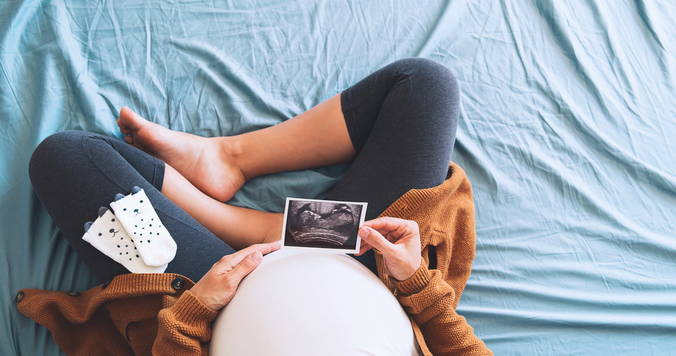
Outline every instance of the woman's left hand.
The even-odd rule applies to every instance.
[[[252,245],[233,254],[225,256],[215,263],[212,267],[190,290],[196,297],[208,307],[213,310],[219,310],[229,303],[233,297],[239,284],[243,278],[249,274],[260,264],[263,255],[278,250],[281,246],[281,240],[263,244]]]

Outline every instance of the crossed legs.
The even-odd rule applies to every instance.
[[[172,131],[144,120],[126,107],[122,109],[118,123],[121,132],[126,135],[125,141],[163,160],[177,171],[168,168],[162,192],[229,245],[239,248],[258,242],[278,239],[281,228],[281,216],[228,206],[217,202],[229,199],[247,180],[261,175],[348,162],[352,162],[350,169],[331,194],[330,199],[370,202],[366,218],[373,219],[408,190],[432,187],[441,183],[446,176],[454,142],[458,115],[458,96],[457,83],[450,72],[438,63],[421,59],[409,59],[396,62],[376,72],[352,87],[294,118],[272,127],[232,137],[204,138]],[[180,180],[186,180],[204,193],[200,194],[190,188],[190,196],[200,195],[199,200],[180,201],[186,189]],[[372,255],[358,258],[364,263],[375,269]],[[237,224],[241,219],[257,222],[250,227]]]
[[[127,144],[98,135],[79,132],[59,133],[45,140],[35,151],[30,164],[31,180],[40,199],[70,244],[100,280],[105,281],[125,270],[81,241],[83,222],[95,219],[98,207],[107,204],[115,193],[128,193],[134,184],[144,188],[163,221],[179,245],[179,253],[166,271],[180,273],[197,281],[220,256],[249,245],[280,238],[282,215],[224,205],[247,180],[265,174],[349,162],[351,166],[330,195],[329,199],[368,201],[367,219],[375,218],[397,199],[411,189],[423,189],[439,185],[446,177],[457,126],[459,101],[457,83],[451,73],[438,63],[421,59],[407,59],[386,66],[338,95],[294,118],[269,128],[232,137],[205,138],[172,131],[145,120],[126,107],[121,110],[118,124]],[[360,257],[360,261],[375,271],[373,256]]]

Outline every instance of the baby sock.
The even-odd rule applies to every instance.
[[[85,233],[82,238],[94,247],[115,261],[121,264],[132,273],[162,273],[167,269],[167,264],[157,267],[147,266],[144,262],[135,246],[118,219],[109,209],[101,208],[99,211],[99,217],[93,223],[89,222],[85,225]]]
[[[158,267],[163,266],[172,261],[176,254],[177,246],[167,229],[163,225],[145,193],[142,189],[135,187],[133,193],[116,200],[110,204],[120,222],[138,251],[145,264],[152,267]]]

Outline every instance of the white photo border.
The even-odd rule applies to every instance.
[[[364,202],[339,201],[333,200],[309,199],[287,197],[285,204],[283,223],[281,235],[282,243],[282,249],[287,249],[323,252],[338,253],[350,253],[355,254],[359,252],[361,243],[361,239],[357,233],[355,248],[353,249],[322,247],[300,246],[290,246],[286,245],[286,235],[290,201],[316,202],[337,204],[338,203],[363,206],[360,213],[358,229],[362,227],[365,220],[367,207],[368,203]]]

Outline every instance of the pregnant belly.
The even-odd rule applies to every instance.
[[[260,266],[242,281],[235,296],[214,321],[210,351],[212,355],[419,355],[409,319],[393,295],[377,277],[348,255],[298,251],[281,250],[264,257]]]

